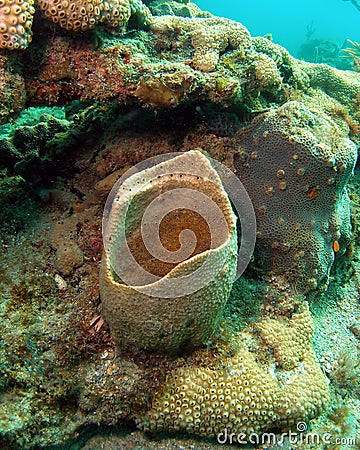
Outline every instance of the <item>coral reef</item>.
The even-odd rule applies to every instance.
[[[323,63],[328,64],[339,69],[347,70],[351,70],[351,65],[350,61],[347,61],[341,53],[341,49],[339,45],[335,42],[330,40],[318,39],[309,39],[301,45],[298,53],[298,57],[312,63]]]
[[[260,52],[257,56],[252,59],[251,64],[248,70],[249,75],[248,78],[248,82],[250,93],[253,89],[256,92],[272,92],[276,93],[280,89],[282,82],[282,78],[275,62],[267,55]]]
[[[171,16],[161,16],[156,18],[151,28],[154,32],[159,33],[167,32],[172,29],[179,29],[189,35],[191,40],[191,44],[195,51],[192,60],[192,64],[195,69],[205,72],[210,72],[214,71],[221,55],[228,46],[241,50],[244,55],[251,49],[251,41],[249,32],[245,27],[238,23],[225,18],[218,18],[216,17],[191,19]]]
[[[274,357],[281,367],[287,370],[291,370],[298,366],[300,362],[306,357],[309,351],[309,347],[308,343],[312,341],[313,331],[312,319],[308,311],[303,307],[304,309],[290,319],[286,319],[280,320],[269,317],[257,325],[261,337],[268,346],[274,350]]]
[[[333,101],[332,117],[338,116],[341,108],[346,107],[349,115],[348,121],[353,129],[359,124],[358,109],[352,99],[356,99],[359,83],[355,73],[339,71],[326,65],[314,65],[294,59],[285,49],[265,38],[251,38],[245,27],[227,19],[211,16],[189,18],[170,16],[154,16],[149,31],[132,35],[122,34],[120,39],[97,30],[95,41],[87,35],[73,36],[69,33],[60,33],[54,37],[42,31],[41,41],[29,46],[29,51],[21,57],[27,69],[25,80],[13,55],[7,56],[11,61],[6,66],[13,66],[12,75],[25,84],[29,105],[60,105],[76,99],[87,100],[111,100],[133,104],[140,101],[142,105],[154,108],[173,107],[207,101],[226,107],[238,104],[252,111],[262,110],[272,104],[277,105],[291,99],[311,100],[311,96],[306,94],[306,89],[313,88],[316,95],[323,94],[322,108],[326,109]],[[11,84],[6,83],[6,90],[14,99],[22,90],[12,89]],[[7,103],[3,108],[3,116],[11,113],[11,105]],[[39,44],[42,48],[39,56]],[[4,75],[8,76],[8,69]]]
[[[46,18],[66,29],[75,31],[91,29],[96,25],[100,23],[104,24],[115,29],[124,29],[129,20],[132,15],[142,17],[139,21],[146,25],[150,20],[151,14],[145,5],[139,0],[114,0],[110,1],[94,0],[72,0],[69,2],[65,0],[55,0],[51,1],[43,0],[39,0],[39,8],[43,11]]]
[[[145,430],[185,430],[189,432],[212,437],[217,435],[227,429],[236,435],[243,433],[247,436],[282,425],[296,424],[300,420],[309,419],[319,414],[328,401],[328,383],[321,370],[311,349],[312,320],[305,302],[290,320],[275,319],[258,324],[267,342],[270,337],[269,347],[274,349],[277,345],[270,338],[272,331],[279,327],[283,329],[283,333],[278,333],[280,347],[275,357],[282,369],[290,372],[274,374],[256,360],[254,354],[245,349],[241,349],[238,354],[226,362],[222,361],[222,367],[213,368],[203,367],[185,367],[177,369],[170,373],[160,393],[154,398],[151,408],[138,422]],[[286,358],[291,357],[294,349],[299,357],[290,365]],[[299,337],[293,342],[293,333]],[[306,331],[302,336],[300,331]]]
[[[349,111],[352,111],[354,107],[354,100],[358,94],[360,85],[358,77],[356,73],[348,71],[343,71],[335,69],[325,64],[310,64],[301,63],[301,66],[309,77],[309,82],[311,87],[322,89],[328,96],[334,98],[340,103],[347,106]]]
[[[25,85],[24,79],[20,73],[16,70],[14,66],[18,66],[19,60],[15,57],[11,62],[6,55],[0,54],[0,88],[2,94],[0,98],[0,124],[8,121],[13,116],[19,114],[21,110],[25,105],[26,100]]]
[[[73,105],[66,117],[71,122],[72,136],[82,136],[80,144],[63,148],[67,156],[58,160],[58,169],[62,176],[50,189],[45,189],[41,196],[44,205],[35,204],[27,183],[14,183],[19,177],[10,178],[17,197],[7,197],[23,215],[25,230],[17,225],[15,240],[12,223],[7,222],[2,237],[7,245],[1,254],[2,268],[1,287],[4,291],[5,311],[1,350],[1,363],[6,369],[0,405],[3,438],[10,446],[28,448],[35,445],[61,444],[80,433],[85,440],[83,424],[119,425],[123,421],[142,420],[154,397],[160,396],[167,376],[185,369],[193,374],[199,370],[228,376],[231,361],[244,354],[251,361],[255,360],[254,373],[272,376],[293,414],[291,418],[308,419],[321,411],[322,405],[302,374],[321,374],[312,353],[305,341],[312,333],[306,304],[299,308],[300,302],[291,289],[272,278],[269,285],[262,277],[239,279],[225,307],[223,319],[206,347],[180,357],[172,358],[123,352],[117,355],[107,327],[99,317],[98,275],[102,251],[101,220],[104,203],[114,181],[126,168],[154,154],[192,148],[199,139],[211,154],[224,161],[233,148],[233,139],[212,134],[216,130],[203,134],[190,130],[184,138],[182,127],[168,124],[183,124],[188,110],[172,117],[167,110],[165,115],[114,109],[112,115],[100,105],[80,110]],[[76,243],[83,253],[85,262],[79,267],[74,266],[69,274],[60,276],[55,266],[59,246],[65,243]],[[325,342],[332,342],[336,347],[339,337],[334,330],[328,336],[325,325],[332,321],[336,331],[341,323],[333,309],[316,326]],[[351,285],[352,291],[345,295],[344,290],[333,296],[357,308],[355,276]],[[277,349],[265,331],[279,330],[284,344]],[[287,354],[296,350],[297,359],[288,358],[296,366],[291,369],[281,368]],[[36,126],[36,120],[31,113],[21,119],[21,126]],[[154,436],[150,448],[163,448],[168,444]],[[293,404],[303,398],[309,418]],[[290,379],[297,394],[296,398],[285,389]],[[47,115],[64,119],[57,110],[47,108]],[[279,408],[279,427],[287,427],[288,422],[280,421],[285,413]],[[194,447],[200,447],[199,440],[188,437]],[[126,439],[140,434],[131,428]],[[115,440],[119,429],[110,427]],[[297,330],[304,330],[304,340],[300,342],[300,334]],[[322,355],[327,351],[316,348],[317,354]],[[312,421],[311,426],[318,430],[317,421]],[[2,194],[9,192],[9,181]],[[95,129],[94,116],[100,118]],[[326,379],[318,378],[324,388]],[[321,368],[327,373],[327,361]],[[356,321],[351,315],[349,326]],[[316,306],[324,306],[323,298]],[[310,398],[314,408],[305,400]],[[28,356],[24,364],[24,350]],[[15,122],[12,133],[18,128]]]
[[[177,1],[159,0],[155,0],[148,5],[152,13],[159,16],[164,15],[172,15],[191,18],[198,17],[208,17],[212,14],[202,11],[196,4],[189,1]]]
[[[181,350],[196,348],[206,343],[216,329],[232,286],[236,268],[237,241],[235,218],[228,199],[215,172],[205,157],[198,151],[190,151],[169,161],[160,163],[127,178],[114,194],[114,199],[105,230],[105,253],[100,274],[100,288],[103,315],[109,324],[113,338],[121,349],[142,349],[163,352],[175,353]],[[163,212],[164,205],[158,205],[158,215],[167,217],[166,222],[160,229],[160,249],[177,253],[181,251],[191,253],[185,257],[179,255],[179,262],[167,262],[159,256],[156,261],[146,242],[146,230],[142,221],[146,209],[161,194],[163,201],[171,197],[171,209]],[[184,200],[189,193],[198,198],[199,207],[204,200],[209,213],[215,205],[225,221],[222,225],[218,223],[216,228],[210,228],[212,221],[199,221],[198,214],[205,215],[203,207],[196,211],[185,205],[189,203]],[[193,250],[177,249],[179,231],[189,228],[196,236],[196,246]],[[143,270],[155,275],[156,279],[152,281],[145,281]],[[123,236],[121,222],[125,216],[129,226]],[[127,245],[136,260],[130,259],[124,249]],[[183,277],[186,285],[177,293]],[[189,174],[189,167],[196,167],[196,173]],[[176,191],[181,193],[181,199],[176,197]],[[152,232],[150,240],[155,240]],[[188,294],[189,284],[192,288]],[[132,287],[140,282],[140,286]],[[183,168],[178,174],[179,167]]]
[[[292,101],[285,104],[276,110],[260,115],[247,127],[241,129],[236,136],[237,150],[234,156],[234,163],[237,173],[252,199],[257,215],[257,235],[256,264],[263,270],[285,275],[300,293],[318,293],[327,286],[330,272],[336,253],[344,252],[351,239],[350,211],[346,185],[353,172],[357,156],[356,146],[347,138],[342,137],[336,125],[325,115],[319,111],[309,109],[299,102]]]
[[[345,53],[344,57],[346,58],[350,58],[356,71],[360,71],[360,43],[356,42],[353,41],[348,39],[347,41],[351,44],[352,47],[344,49],[343,50]]]
[[[35,12],[33,0],[20,0],[16,2],[2,0],[0,4],[0,48],[13,49],[25,49],[30,41],[31,43],[32,35],[31,29],[32,25],[34,12]]]
[[[71,1],[75,16],[69,18],[66,2],[54,0],[42,6],[59,5],[51,10],[65,28],[43,19],[44,13],[37,3],[31,44],[32,4],[19,2],[29,10],[27,32],[18,38],[25,52],[9,51],[10,35],[0,52],[0,289],[1,293],[0,382],[0,447],[26,449],[51,446],[118,447],[142,446],[148,448],[217,448],[215,430],[270,431],[280,438],[299,421],[306,421],[313,434],[360,438],[359,359],[359,334],[360,250],[359,169],[355,167],[355,179],[350,178],[360,138],[360,73],[297,60],[285,49],[265,37],[252,37],[243,25],[203,12],[189,1],[143,1],[153,12],[153,18],[139,1]],[[104,251],[101,229],[104,204],[112,186],[128,169],[154,155],[198,149],[231,168],[236,167],[257,208],[259,236],[253,262],[242,277],[236,281],[221,312],[192,350],[186,341],[195,337],[182,329],[170,336],[163,353],[142,350],[149,335],[140,317],[150,313],[145,303],[139,311],[137,345],[125,345],[112,329],[111,316],[100,303],[99,274]],[[179,435],[145,434],[134,426],[155,431],[180,431]],[[4,18],[7,0],[0,5],[0,40]],[[174,322],[186,320],[182,307]],[[137,290],[128,310],[134,313],[134,298],[141,298]],[[230,289],[230,281],[225,288],[223,303]],[[23,32],[17,22],[11,31]],[[110,271],[110,281],[120,284]],[[293,445],[285,438],[283,448]],[[88,32],[74,32],[88,26]],[[21,12],[15,20],[25,20]]]
[[[98,24],[103,24],[118,30],[124,30],[131,16],[137,17],[137,22],[143,26],[148,24],[151,20],[151,14],[148,8],[139,0],[115,0],[111,1],[91,0],[55,0],[51,1],[43,0],[39,0],[36,5],[43,11],[45,18],[59,25],[63,28],[74,31],[91,29]],[[32,24],[35,11],[33,0],[25,1],[20,0],[15,3],[10,0],[2,0],[0,7],[0,47],[8,49],[25,49],[32,40]]]

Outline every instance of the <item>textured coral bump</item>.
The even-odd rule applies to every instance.
[[[35,10],[33,6],[33,0],[0,0],[0,47],[4,49],[22,49],[26,48],[32,37],[31,27]]]

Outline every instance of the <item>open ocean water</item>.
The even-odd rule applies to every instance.
[[[195,3],[202,9],[219,16],[223,16],[238,21],[247,27],[252,36],[263,35],[271,33],[275,42],[285,47],[294,56],[298,56],[299,48],[307,39],[308,26],[315,31],[310,38],[315,39],[334,41],[339,47],[348,47],[346,40],[360,41],[360,12],[350,0],[303,0],[299,2],[258,0],[247,2],[232,0],[196,0]]]

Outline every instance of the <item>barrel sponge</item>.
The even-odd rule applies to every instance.
[[[125,193],[112,205],[105,243],[105,249],[100,272],[100,290],[103,314],[110,327],[112,336],[119,347],[136,350],[142,349],[165,353],[175,353],[183,348],[190,349],[203,345],[215,330],[230,292],[235,275],[237,259],[237,245],[236,220],[226,193],[222,187],[220,179],[205,156],[198,151],[190,151],[165,162],[139,172],[129,177],[121,188]],[[190,229],[196,235],[197,245],[193,253],[178,264],[165,262],[155,258],[149,253],[144,245],[141,224],[141,220],[148,205],[160,196],[178,190],[191,192],[192,196],[198,192],[206,198],[212,200],[220,209],[225,220],[225,229],[216,231],[220,238],[216,247],[210,246],[208,224],[189,209],[175,209],[161,222],[165,228],[161,230],[164,247],[172,249],[178,247],[181,230]],[[148,270],[159,277],[155,283],[146,286],[149,291],[140,291],[119,278],[118,272],[114,270],[119,249],[124,245],[118,232],[118,220],[127,201],[131,204],[126,218],[131,236],[126,243],[141,268]],[[169,281],[177,283],[185,275],[191,276],[186,282],[192,289],[183,296],[182,291],[175,296],[167,295],[163,297],[162,293]],[[197,269],[202,266],[209,256],[209,273],[214,273],[207,284],[203,284],[204,276],[198,275]],[[207,174],[206,178],[185,173],[183,169],[190,164],[202,173]],[[218,238],[211,234],[211,241]],[[153,295],[158,291],[162,295]]]
[[[326,405],[329,397],[327,380],[323,374],[311,348],[309,335],[304,335],[304,353],[300,363],[295,371],[275,370],[269,365],[262,366],[256,359],[255,354],[244,348],[235,356],[217,368],[199,367],[184,367],[175,369],[168,377],[164,386],[155,397],[149,410],[137,420],[139,426],[145,430],[158,431],[182,431],[205,436],[213,437],[227,429],[234,434],[243,433],[247,435],[294,424],[301,420],[310,419],[320,414]],[[309,311],[304,305],[303,313],[293,315],[293,324],[298,320],[312,323]],[[284,334],[283,337],[287,342],[292,336]],[[301,345],[299,341],[295,346]]]
[[[152,26],[154,31],[174,29],[181,30],[184,35],[190,36],[190,41],[191,45],[194,49],[192,64],[195,69],[205,72],[210,72],[214,71],[221,55],[228,47],[241,50],[244,55],[252,51],[251,37],[247,29],[241,24],[226,18],[213,17],[201,18],[188,18],[173,16],[162,16],[155,17]]]
[[[257,218],[257,243],[255,251],[255,262],[262,270],[285,275],[290,283],[303,293],[314,293],[316,289],[326,287],[336,251],[343,253],[350,240],[351,232],[349,198],[345,187],[353,171],[357,155],[355,144],[342,135],[336,124],[325,113],[309,108],[297,101],[291,101],[276,110],[272,110],[255,118],[249,126],[242,129],[236,134],[236,152],[234,156],[234,166],[254,205]]]
[[[0,0],[0,48],[11,49],[25,49],[30,41],[31,42],[32,37],[31,26],[32,28],[33,17],[35,10],[33,6],[33,0]]]

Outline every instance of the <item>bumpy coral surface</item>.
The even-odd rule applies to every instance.
[[[145,416],[138,420],[140,424],[146,430],[183,430],[201,435],[213,437],[227,429],[236,434],[243,433],[247,435],[271,429],[282,424],[290,425],[315,416],[323,409],[328,399],[328,383],[321,370],[311,349],[312,321],[307,305],[303,303],[299,310],[287,324],[288,331],[284,330],[280,338],[281,345],[289,351],[295,348],[299,355],[297,363],[292,367],[293,371],[276,373],[270,370],[270,366],[263,366],[256,360],[255,355],[246,349],[242,349],[237,355],[226,362],[225,367],[215,369],[204,367],[185,367],[174,370],[168,378],[165,386],[159,395],[155,397],[152,406]],[[304,328],[305,334],[294,343],[291,338],[296,327]],[[274,320],[275,324],[281,326],[282,318]],[[285,370],[280,359],[279,361],[280,367]],[[285,383],[281,379],[288,379]]]
[[[33,0],[20,0],[16,1],[8,0],[0,0],[0,48],[13,49],[22,49],[26,48],[32,37],[31,28],[35,10],[33,6]]]
[[[1,263],[1,315],[0,364],[2,368],[0,410],[2,440],[9,449],[72,445],[64,441],[78,436],[82,425],[100,424],[115,435],[119,424],[137,419],[143,428],[182,431],[214,436],[213,429],[256,430],[286,431],[288,426],[321,413],[329,392],[310,345],[312,324],[306,308],[298,308],[298,299],[290,296],[296,287],[306,292],[325,283],[335,255],[343,252],[349,239],[348,197],[343,189],[354,157],[354,147],[345,137],[360,141],[360,74],[295,60],[286,50],[264,38],[250,38],[244,30],[239,47],[231,44],[225,19],[190,13],[191,19],[169,17],[168,26],[160,16],[149,29],[116,36],[99,27],[95,33],[66,33],[54,25],[41,28],[42,35],[24,52],[3,51],[0,60],[0,111],[1,133],[0,147]],[[159,153],[183,151],[199,147],[231,167],[234,149],[240,154],[239,169],[248,188],[257,198],[259,237],[255,262],[265,271],[250,270],[233,289],[216,332],[206,346],[176,358],[147,352],[117,352],[106,323],[102,319],[98,285],[102,250],[101,219],[106,196],[115,180],[129,167]],[[352,408],[354,435],[359,439],[359,400],[354,398],[355,385],[345,392],[336,385],[336,358],[350,343],[355,353],[358,346],[359,238],[358,209],[359,173],[352,190],[354,244],[332,267],[331,285],[321,300],[311,306],[315,321],[314,347],[324,373],[330,374],[331,391]],[[150,436],[131,429],[127,443],[116,448],[140,445],[157,449],[187,443]],[[337,417],[339,427],[334,434],[325,414],[308,424],[313,431],[343,436],[349,424]],[[67,123],[63,126],[49,117],[27,121],[45,105],[58,107],[44,109]],[[276,268],[293,283],[284,289],[284,277],[268,274]],[[91,441],[85,448],[108,448],[110,444]],[[20,120],[13,120],[25,104],[31,107]],[[202,448],[203,443],[190,436],[191,448]],[[203,394],[207,410],[213,409],[209,418],[199,400]],[[269,277],[274,284],[273,292],[263,280]],[[285,102],[292,99],[303,102],[293,107]],[[211,38],[221,39],[212,49]],[[255,164],[264,160],[264,172]],[[229,408],[223,403],[230,392]],[[331,200],[338,194],[342,198],[332,204]],[[192,6],[184,0],[178,6]],[[332,396],[331,407],[338,401]]]
[[[357,154],[355,145],[348,139],[341,136],[337,127],[331,119],[319,111],[311,111],[299,102],[289,102],[277,110],[257,117],[250,126],[239,131],[237,138],[237,153],[234,158],[234,164],[238,174],[253,201],[257,215],[258,236],[257,241],[256,262],[263,269],[287,275],[290,282],[294,284],[300,291],[308,292],[327,285],[329,272],[337,252],[344,252],[349,242],[351,233],[349,201],[345,186],[353,172]]]
[[[249,87],[257,92],[263,91],[272,92],[276,92],[280,88],[282,81],[281,75],[279,70],[274,60],[267,55],[260,53],[253,57],[251,65],[249,69],[249,78],[248,83]]]
[[[273,349],[275,359],[284,369],[289,370],[294,369],[304,358],[309,351],[309,347],[308,343],[312,340],[313,330],[312,318],[306,308],[293,318],[289,319],[285,318],[281,320],[272,318],[268,318],[262,321],[257,327],[260,331],[261,337],[269,347]]]
[[[43,11],[46,18],[66,29],[74,31],[92,29],[96,24],[101,23],[113,28],[124,29],[128,22],[131,15],[138,16],[138,22],[143,25],[149,23],[151,16],[149,9],[139,0],[113,0],[109,1],[97,0],[73,0],[69,1],[65,0],[39,0],[38,7]],[[12,0],[0,0],[0,47],[10,49],[25,49],[31,40],[32,33],[31,31],[33,16],[35,12],[33,0],[26,1],[20,0],[16,2]]]
[[[194,52],[192,62],[193,67],[204,72],[210,72],[214,71],[221,55],[228,46],[238,49],[245,53],[250,51],[252,47],[250,34],[244,26],[230,19],[213,17],[207,18],[198,18],[194,20],[186,18],[169,16],[162,16],[155,19],[152,28],[156,33],[162,32],[173,29],[179,29],[190,37],[192,47],[194,48]]]
[[[51,1],[45,0],[39,0],[39,6],[44,12],[46,18],[58,24],[63,28],[74,31],[91,29],[98,23],[103,23],[114,28],[121,28],[125,26],[132,14],[142,15],[144,23],[149,19],[150,14],[146,7],[138,0],[114,0],[110,1],[96,0],[74,0],[70,1],[62,0],[55,0]]]
[[[77,0],[73,1],[61,0],[55,0],[51,1],[45,0],[39,0],[39,8],[44,11],[45,17],[55,23],[57,23],[63,28],[76,31],[79,30],[85,30],[94,27],[96,23],[100,21],[100,10],[101,0]]]
[[[207,12],[202,11],[195,3],[188,1],[156,0],[148,3],[151,10],[153,14],[158,16],[165,15],[172,15],[186,17],[204,17],[211,16],[211,14]]]
[[[12,68],[9,59],[6,55],[0,55],[0,89],[1,93],[0,100],[0,124],[8,120],[10,114],[18,114],[24,106],[26,100],[24,78]]]
[[[174,353],[184,348],[195,348],[205,343],[215,330],[230,292],[236,269],[237,254],[236,221],[227,196],[216,173],[211,167],[206,157],[197,151],[191,151],[164,163],[160,163],[128,178],[116,193],[105,229],[105,251],[100,276],[100,288],[103,314],[110,326],[112,335],[120,348],[132,348]],[[175,254],[178,250],[180,232],[189,229],[196,235],[196,245],[190,255],[180,259],[178,263],[167,261],[165,257],[155,256],[162,248]],[[151,232],[151,242],[160,241],[151,252],[146,241],[146,231],[143,223],[150,220],[144,217],[148,210],[156,212],[152,220],[155,222],[166,213],[159,227],[159,238],[156,231]],[[211,216],[207,221],[201,217],[206,216],[202,201],[209,212],[216,203],[216,210],[225,221],[214,228]],[[198,200],[200,210],[192,209],[175,196],[179,193],[185,198],[189,194]],[[126,219],[129,228],[123,237],[120,221],[127,213]],[[171,209],[163,211],[161,205],[166,205],[167,199],[171,200]],[[186,173],[190,167],[196,167],[196,174]],[[125,246],[129,248],[135,260],[124,251]],[[177,289],[185,281],[184,288]],[[161,198],[163,203],[155,204]],[[132,286],[140,284],[139,289]],[[201,174],[206,174],[204,179]]]

